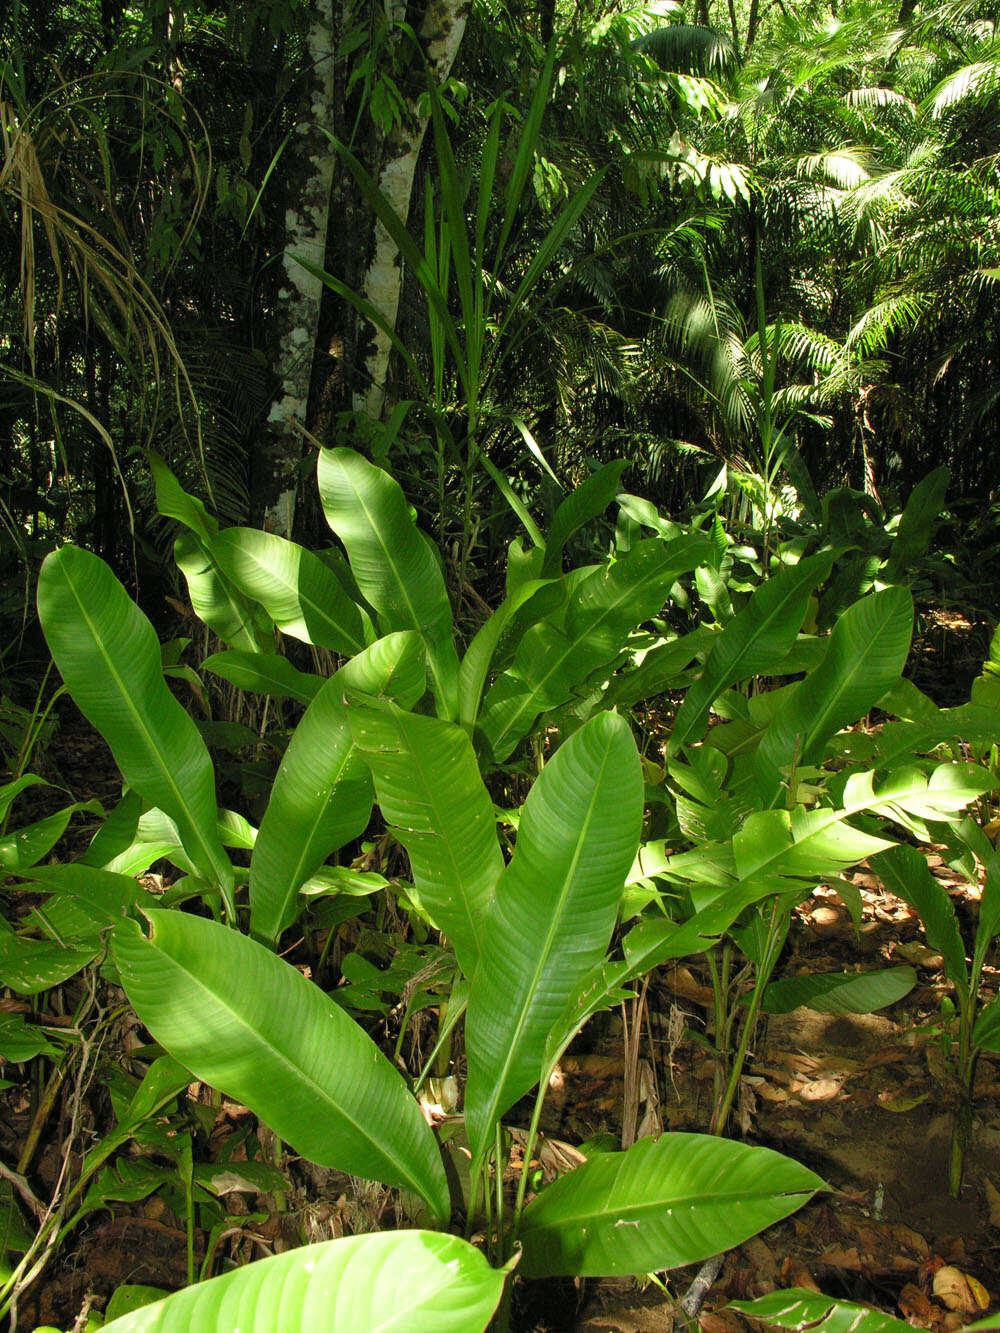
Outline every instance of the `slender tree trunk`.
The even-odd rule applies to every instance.
[[[279,394],[269,414],[264,451],[262,485],[266,526],[283,536],[290,536],[294,517],[298,467],[302,446],[301,426],[305,425],[323,284],[297,261],[302,259],[322,270],[324,264],[336,154],[325,131],[333,132],[335,123],[333,0],[311,0],[308,45],[307,85],[298,122],[285,152],[285,168],[288,174],[285,248],[283,254],[283,281],[278,293],[274,333],[276,374],[280,380]]]
[[[420,78],[406,92],[411,124],[385,137],[377,186],[400,218],[406,221],[421,146],[427,129],[427,119],[418,115],[418,99],[423,86]],[[439,85],[448,78],[464,32],[469,0],[428,0],[419,35],[427,63]],[[390,327],[395,327],[403,279],[400,259],[395,244],[380,221],[375,224],[374,252],[364,279],[363,294],[381,314]],[[374,329],[364,359],[364,388],[355,396],[354,407],[375,421],[381,418],[385,401],[385,383],[391,345],[389,337],[380,329]]]

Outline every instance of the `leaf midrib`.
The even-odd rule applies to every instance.
[[[687,1195],[659,1198],[650,1203],[648,1196],[640,1202],[618,1206],[607,1205],[569,1214],[561,1213],[555,1223],[546,1222],[543,1214],[540,1222],[536,1222],[530,1211],[526,1209],[520,1231],[522,1235],[533,1229],[548,1229],[555,1225],[560,1229],[579,1223],[607,1222],[612,1218],[628,1218],[640,1213],[655,1216],[664,1210],[688,1207],[695,1209],[700,1204],[704,1211],[713,1211],[719,1208],[739,1204],[752,1204],[786,1199],[799,1195],[813,1195],[819,1187],[802,1185],[778,1190],[771,1189],[761,1193],[735,1192],[712,1193],[710,1202],[706,1202],[704,1190]]]
[[[151,937],[140,937],[142,944],[154,950],[193,983],[193,988],[215,1003],[218,1009],[235,1020],[240,1029],[255,1039],[255,1044],[270,1054],[282,1068],[288,1071],[310,1091],[318,1094],[317,1100],[331,1108],[366,1142],[394,1166],[398,1168],[403,1179],[410,1182],[423,1198],[425,1182],[419,1182],[415,1174],[407,1168],[390,1146],[381,1146],[330,1094],[324,1087],[308,1074],[277,1046],[269,1042],[250,1025],[236,1009],[173,956],[155,942],[156,926],[153,922]],[[372,1049],[384,1062],[385,1058],[372,1042]],[[259,1078],[254,1081],[259,1088]],[[314,1003],[312,1010],[318,1012]],[[331,1010],[323,1017],[329,1017]]]
[[[613,737],[605,743],[598,776],[594,783],[585,818],[582,822],[571,862],[564,877],[558,898],[558,910],[551,914],[549,927],[545,935],[544,946],[533,974],[518,1018],[508,1044],[507,1053],[496,1078],[488,1103],[487,1124],[495,1118],[497,1106],[515,1060],[518,1044],[525,1028],[543,970],[549,959],[551,949],[565,913],[567,896],[580,861],[593,818],[604,774],[611,756]]]
[[[424,642],[431,671],[436,682],[439,701],[447,709],[448,701],[437,658],[436,645],[431,645],[401,574],[389,548],[383,539],[366,499],[338,459],[332,464],[339,469],[365,517],[370,532],[383,554],[385,563],[388,567],[399,590],[410,618],[409,628],[414,629]]]
[[[63,576],[67,587],[77,604],[81,615],[90,633],[99,655],[103,660],[110,675],[118,687],[127,709],[154,759],[154,765],[165,779],[169,788],[174,795],[206,860],[206,865],[211,868],[221,885],[227,885],[230,879],[225,873],[219,875],[220,866],[210,845],[203,836],[199,821],[194,819],[169,767],[161,762],[159,751],[141,713],[136,707],[103,643],[94,623],[70,576],[71,572],[60,563],[58,570]]]
[[[347,628],[341,625],[327,610],[304,591],[301,583],[294,583],[285,577],[279,569],[269,565],[251,548],[237,545],[237,550],[263,574],[279,585],[300,607],[304,607],[313,612],[347,642],[353,653],[360,653],[365,645]],[[309,632],[309,626],[305,617],[301,617],[304,628]],[[335,577],[330,575],[330,586],[337,586]],[[302,551],[303,556],[310,552]],[[298,568],[301,573],[301,560]],[[325,569],[319,561],[321,568]]]

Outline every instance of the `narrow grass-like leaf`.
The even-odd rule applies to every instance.
[[[626,1152],[597,1155],[544,1190],[524,1211],[520,1233],[524,1253],[518,1271],[532,1277],[563,1275],[600,1276],[635,1274],[684,1266],[731,1248],[798,1209],[825,1183],[809,1169],[771,1150],[704,1135],[668,1132],[655,1141],[643,1139]]]
[[[449,1214],[448,1190],[436,1142],[399,1073],[344,1010],[294,968],[265,947],[215,922],[176,911],[149,911],[150,938],[131,920],[114,929],[113,955],[130,1002],[157,1042],[198,1078],[248,1106],[298,1152],[318,1164],[412,1190],[425,1199],[437,1221]]]

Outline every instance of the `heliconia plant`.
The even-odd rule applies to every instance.
[[[453,1207],[438,1143],[401,1075],[339,1005],[269,947],[294,912],[290,886],[371,810],[371,787],[412,860],[415,902],[451,940],[466,984],[467,1122],[475,1189],[490,1208],[490,1258],[501,1267],[520,1248],[525,1273],[639,1272],[697,1260],[737,1242],[795,1209],[823,1183],[813,1173],[769,1150],[682,1134],[596,1158],[575,1172],[571,1190],[555,1186],[526,1203],[527,1172],[512,1207],[494,1185],[503,1171],[500,1124],[516,1102],[536,1089],[529,1138],[534,1139],[550,1071],[588,1014],[618,992],[629,967],[598,981],[641,833],[644,782],[628,724],[613,712],[598,713],[568,738],[542,770],[525,802],[513,856],[506,863],[469,734],[456,720],[408,711],[424,689],[411,655],[417,629],[393,629],[357,654],[317,692],[288,748],[274,786],[273,838],[267,809],[251,855],[248,924],[263,943],[243,933],[246,911],[222,846],[207,751],[164,683],[152,628],[102,562],[70,546],[51,555],[40,578],[39,611],[68,688],[103,733],[135,792],[169,817],[198,889],[220,919],[144,904],[111,932],[112,959],[131,1002],[157,1042],[196,1078],[242,1100],[298,1152],[318,1163],[404,1188],[422,1198],[430,1223],[445,1227]],[[632,953],[640,968],[691,943],[691,930]],[[445,699],[451,678],[443,655],[435,699]],[[371,577],[365,597],[387,605]],[[222,1313],[204,1328],[230,1328]],[[428,661],[436,645],[422,638]],[[584,991],[595,1003],[580,1009]]]
[[[167,902],[123,895],[110,932],[111,958],[133,1007],[156,1041],[191,1076],[242,1101],[303,1157],[416,1195],[426,1227],[446,1229],[457,1214],[483,1221],[489,1263],[458,1247],[443,1266],[471,1278],[458,1296],[442,1288],[442,1309],[506,1321],[511,1261],[527,1276],[641,1273],[694,1262],[735,1244],[795,1210],[823,1183],[815,1174],[776,1153],[709,1135],[669,1134],[591,1159],[529,1200],[526,1170],[512,1202],[504,1193],[505,1119],[528,1096],[526,1161],[531,1160],[549,1080],[568,1045],[591,1015],[619,1003],[627,985],[669,959],[738,945],[756,967],[756,982],[729,1068],[713,1128],[724,1128],[757,1011],[802,1002],[876,1007],[912,986],[909,970],[803,981],[791,997],[769,981],[796,902],[861,859],[892,848],[888,822],[955,817],[994,781],[973,763],[826,764],[841,732],[900,685],[912,624],[912,600],[901,586],[878,591],[845,610],[827,636],[801,633],[814,595],[831,572],[832,552],[790,560],[715,627],[656,644],[637,667],[623,647],[713,550],[707,535],[663,523],[604,562],[563,574],[561,548],[572,532],[608,505],[619,471],[597,475],[557,510],[548,541],[511,556],[505,600],[460,653],[440,564],[391,476],[347,448],[320,453],[320,498],[343,551],[314,556],[282,538],[238,528],[222,532],[158,464],[160,507],[187,527],[189,587],[227,647],[205,665],[231,681],[298,700],[306,707],[282,757],[258,831],[217,805],[212,762],[197,728],[168,690],[153,628],[100,559],[71,546],[50,555],[39,579],[39,615],[67,689],[109,743],[129,790],[80,863],[36,875],[42,891],[86,894],[167,854],[186,876]],[[390,833],[409,855],[409,901],[452,950],[454,983],[440,1014],[439,1048],[465,1023],[464,1126],[471,1158],[469,1191],[454,1195],[438,1141],[405,1078],[340,1004],[274,951],[317,877],[340,883],[326,862],[364,832],[376,803]],[[311,1301],[311,1272],[328,1270],[346,1310],[377,1310],[416,1251],[390,1232],[376,1245],[291,1254],[167,1299],[130,1327],[171,1329],[198,1311],[199,1327],[224,1333],[258,1307],[263,1330],[279,1283]],[[682,678],[689,686],[665,748],[664,791],[689,852],[641,841],[648,787],[628,722],[613,709]],[[526,738],[561,719],[561,742],[541,768],[519,813],[512,855],[504,852],[482,770],[508,759]],[[336,654],[343,664],[328,678],[296,670],[273,650],[275,630]],[[803,680],[769,693],[746,688],[761,676],[806,673]],[[422,1247],[430,1286],[447,1237],[435,1231]],[[235,873],[226,845],[250,852],[246,876]],[[720,988],[716,1037],[731,1023]],[[609,957],[616,926],[639,914]],[[430,1295],[426,1318],[445,1318]]]

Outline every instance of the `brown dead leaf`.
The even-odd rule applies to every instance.
[[[834,1245],[829,1247],[820,1255],[819,1262],[827,1266],[851,1272],[860,1272],[862,1267],[861,1255],[857,1246]]]
[[[804,1264],[788,1255],[781,1269],[781,1281],[783,1286],[788,1287],[803,1288],[818,1292],[822,1291],[810,1271]]]
[[[990,1222],[992,1226],[1000,1228],[1000,1192],[994,1184],[990,1177],[986,1176],[984,1180],[984,1192],[987,1204]]]
[[[922,1324],[931,1318],[934,1307],[924,1292],[913,1283],[906,1283],[900,1292],[897,1303],[900,1311],[904,1318],[908,1320],[917,1319]]]
[[[678,964],[669,969],[666,979],[667,984],[678,996],[706,1008],[713,1009],[715,1002],[715,995],[711,987],[704,986],[696,980],[688,967]]]

